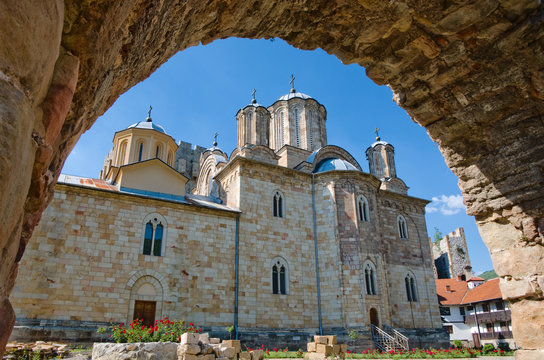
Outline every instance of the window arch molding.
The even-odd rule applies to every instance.
[[[357,217],[360,223],[361,222],[369,222],[370,220],[370,212],[369,203],[367,199],[364,195],[359,195],[357,198],[356,207],[357,205]]]
[[[288,263],[285,258],[278,256],[270,260],[269,266],[271,278],[271,290],[272,294],[276,294],[285,295],[289,294],[289,280],[290,274],[289,267]]]
[[[118,166],[121,166],[125,164],[126,163],[126,159],[128,142],[127,140],[122,140],[124,141],[121,141],[119,146],[118,161]]]
[[[160,142],[156,142],[155,145],[155,158],[162,159],[163,157],[163,147],[164,147],[162,143]]]
[[[281,218],[285,218],[285,197],[281,191],[277,190],[275,190],[272,195],[272,213],[273,217]]]
[[[139,252],[145,255],[160,256],[164,256],[167,236],[168,224],[165,217],[158,213],[149,213],[144,219],[142,226],[143,230],[142,229],[141,243]]]
[[[144,160],[144,147],[145,149],[144,140],[142,139],[138,139],[136,143],[136,151],[135,153],[136,157],[136,161],[138,161],[139,162]]]
[[[398,215],[396,220],[398,233],[400,239],[409,239],[408,229],[406,220],[404,216],[402,215]]]
[[[407,272],[404,279],[406,295],[408,303],[409,302],[418,302],[419,297],[417,289],[417,283],[416,279],[414,275],[410,270],[409,272]]]
[[[363,266],[365,281],[365,290],[367,295],[378,295],[377,278],[377,273],[375,265],[371,260],[366,260]]]

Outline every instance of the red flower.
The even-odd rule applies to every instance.
[[[273,349],[274,352],[278,352],[278,349],[276,348]]]

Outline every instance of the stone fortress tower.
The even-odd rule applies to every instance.
[[[464,230],[461,226],[445,236],[440,240],[430,243],[430,246],[432,253],[436,278],[441,279],[450,279],[460,277],[461,280],[470,280],[473,276]]]
[[[20,328],[13,333],[23,338],[61,322],[69,327],[84,328],[110,322],[129,322],[138,317],[149,323],[164,316],[190,321],[210,331],[220,332],[230,325],[247,340],[279,339],[284,345],[305,342],[305,336],[321,332],[343,334],[354,328],[370,338],[370,327],[394,326],[408,336],[415,346],[436,345],[448,339],[441,326],[433,280],[433,269],[425,223],[425,200],[408,195],[408,188],[396,172],[393,146],[379,138],[365,150],[371,173],[364,172],[355,158],[340,146],[327,144],[325,107],[312,97],[295,90],[293,81],[290,91],[268,106],[260,105],[255,98],[236,113],[237,146],[229,155],[214,142],[209,149],[175,140],[149,116],[114,135],[112,151],[107,155],[99,180],[61,175],[54,196],[24,255],[34,261],[23,264],[12,297]],[[102,275],[91,281],[80,277],[87,272]],[[40,292],[52,286],[63,291]],[[81,309],[89,316],[82,320]]]

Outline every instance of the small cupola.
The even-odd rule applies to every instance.
[[[375,131],[376,135],[376,140],[366,151],[366,156],[368,160],[370,173],[378,178],[382,182],[381,189],[403,194],[407,193],[408,188],[402,180],[397,177],[394,154],[394,147],[386,141],[382,141],[378,133],[379,129],[377,127]]]
[[[238,134],[238,148],[241,148],[247,145],[263,145],[268,147],[269,143],[269,129],[270,115],[267,109],[258,103],[255,97],[256,91],[257,90],[253,89],[251,103],[240,109],[236,115]]]

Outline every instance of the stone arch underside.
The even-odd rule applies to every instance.
[[[450,2],[401,0],[392,2],[365,0],[232,1],[228,2],[191,0],[181,2],[132,0],[122,2],[73,0],[40,2],[21,0],[0,2],[0,33],[5,40],[0,46],[0,188],[0,245],[2,260],[0,267],[0,350],[4,346],[15,318],[8,299],[16,274],[16,266],[51,194],[64,161],[80,136],[125,91],[148,76],[176,52],[191,46],[233,36],[251,38],[280,37],[299,49],[321,48],[346,63],[357,63],[366,68],[367,75],[378,84],[387,84],[394,90],[396,102],[438,143],[448,165],[457,176],[469,214],[475,215],[483,238],[491,252],[504,297],[511,300],[514,334],[517,344],[525,349],[518,357],[542,354],[544,317],[543,304],[544,160],[543,121],[544,105],[543,6],[536,0],[483,0]]]

